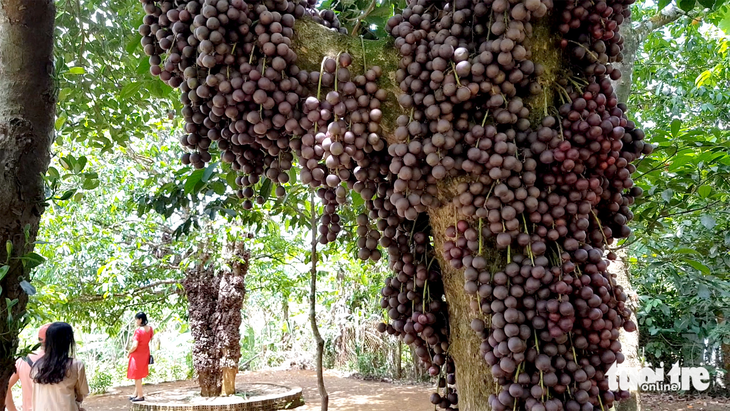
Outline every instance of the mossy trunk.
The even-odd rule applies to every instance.
[[[53,140],[55,107],[55,96],[53,84],[53,36],[55,8],[52,0],[3,0],[0,5],[0,124],[0,398],[5,398],[8,381],[14,370],[14,356],[19,343],[18,334],[23,326],[25,309],[28,297],[21,286],[21,281],[30,281],[29,270],[18,258],[32,251],[45,205],[43,179],[50,161],[50,148]]]

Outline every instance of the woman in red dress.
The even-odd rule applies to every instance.
[[[134,395],[129,399],[134,402],[144,401],[144,397],[142,385],[142,379],[149,375],[149,370],[150,350],[149,345],[154,333],[153,329],[149,326],[146,314],[140,311],[135,317],[137,328],[134,333],[133,342],[129,352],[129,360],[127,378],[135,381],[135,388]]]

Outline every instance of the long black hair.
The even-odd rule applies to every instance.
[[[144,326],[148,324],[148,320],[146,315],[144,312],[140,312],[135,315],[135,319],[140,319],[141,321],[141,325]]]
[[[45,354],[42,358],[38,360],[34,366],[35,370],[34,381],[40,384],[56,384],[61,382],[65,377],[72,362],[72,358],[75,352],[75,342],[73,330],[71,326],[64,322],[55,322],[49,326],[46,332],[45,349]]]

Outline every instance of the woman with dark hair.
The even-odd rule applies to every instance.
[[[144,397],[142,383],[142,379],[149,375],[150,350],[149,344],[154,334],[153,328],[148,325],[147,315],[143,312],[139,312],[135,317],[137,328],[134,333],[133,342],[129,352],[129,363],[128,367],[127,378],[135,381],[135,389],[134,394],[129,399],[134,402],[144,401]]]
[[[55,322],[49,326],[46,332],[45,349],[45,355],[36,361],[31,371],[31,376],[34,382],[33,386],[32,409],[36,411],[77,411],[82,410],[80,406],[85,397],[89,394],[89,390],[83,362],[73,358],[75,351],[75,341],[72,327],[68,324],[63,322]]]

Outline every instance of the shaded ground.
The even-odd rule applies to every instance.
[[[429,396],[432,391],[429,385],[406,385],[367,381],[350,378],[344,378],[334,373],[325,372],[325,381],[330,399],[329,408],[334,411],[433,411],[433,406],[429,401]],[[319,410],[320,403],[316,383],[316,372],[307,370],[242,372],[237,378],[238,383],[268,383],[302,387],[306,406],[297,408],[298,411],[310,411]],[[111,394],[90,397],[82,404],[87,411],[120,411],[129,409],[128,395],[133,391],[133,387],[114,388]],[[145,386],[146,392],[195,387],[196,383],[189,381],[176,382]]]
[[[642,411],[730,411],[730,398],[713,398],[705,396],[681,396],[670,394],[645,394],[641,394],[642,407]]]
[[[383,382],[364,381],[352,378],[345,378],[333,372],[325,372],[325,379],[330,399],[329,408],[334,411],[434,411],[428,399],[432,389],[429,385],[392,384]],[[316,372],[307,370],[277,370],[270,371],[247,372],[238,375],[237,381],[241,383],[269,383],[302,387],[306,405],[296,409],[300,411],[318,411],[320,403],[316,385]],[[730,411],[730,398],[712,398],[701,396],[689,396],[685,397],[668,394],[642,394],[642,411]],[[83,403],[86,411],[120,411],[129,409],[128,395],[132,392],[132,387],[116,388],[111,394],[92,397]],[[195,388],[196,384],[190,380],[146,386],[146,392],[152,392],[176,388]]]

